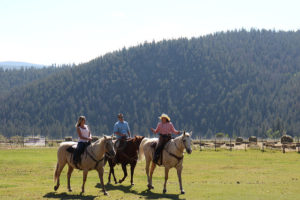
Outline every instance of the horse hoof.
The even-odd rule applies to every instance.
[[[163,193],[164,195],[167,191],[165,188],[163,191]]]
[[[109,194],[105,191],[104,190],[104,195],[108,195]]]
[[[155,188],[151,185],[147,185],[149,190],[150,190]]]
[[[54,186],[54,190],[57,191],[59,187],[59,185],[55,185],[57,186]]]
[[[183,190],[182,189],[181,194],[185,194],[185,191]]]
[[[131,186],[134,186],[134,183],[131,183]]]
[[[70,188],[67,190],[70,192],[72,192],[72,189]]]

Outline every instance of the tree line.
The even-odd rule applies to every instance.
[[[292,31],[288,32],[264,30],[238,31],[221,32],[191,39],[182,38],[174,40],[165,40],[158,42],[146,42],[137,46],[116,51],[94,59],[87,63],[56,70],[56,68],[31,71],[31,75],[46,74],[46,70],[54,70],[51,75],[39,77],[33,81],[26,82],[19,71],[0,71],[1,80],[21,80],[22,84],[12,88],[7,88],[6,92],[0,96],[0,121],[2,125],[0,131],[4,136],[37,134],[53,138],[61,138],[67,135],[76,136],[76,131],[74,126],[79,115],[85,115],[92,131],[95,135],[112,134],[113,126],[117,119],[116,115],[120,112],[124,113],[126,119],[129,123],[133,134],[150,136],[150,127],[155,127],[158,121],[158,116],[163,112],[169,114],[173,123],[177,129],[192,131],[198,136],[210,138],[220,131],[232,137],[239,136],[273,137],[286,133],[296,137],[300,135],[300,119],[298,111],[300,107],[300,93],[299,89],[300,77],[300,31]]]

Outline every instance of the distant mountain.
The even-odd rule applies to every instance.
[[[24,62],[8,61],[3,61],[5,62],[0,62],[0,68],[7,69],[13,69],[28,68],[32,68],[30,67],[37,68],[41,68],[46,67],[46,65],[36,64]]]
[[[93,135],[111,134],[119,112],[123,112],[133,134],[153,136],[149,129],[156,126],[160,114],[164,112],[170,115],[173,124],[179,130],[193,130],[193,137],[212,137],[219,132],[227,133],[231,136],[241,136],[246,137],[253,135],[260,137],[279,137],[284,133],[300,137],[300,31],[280,32],[263,30],[239,31],[223,32],[190,39],[166,40],[158,42],[145,43],[134,47],[110,53],[80,65],[67,68],[59,73],[54,73],[50,76],[14,88],[0,99],[0,133],[6,136],[19,135],[41,135],[53,138],[60,138],[67,135],[77,136],[74,125],[79,115],[85,115]],[[7,78],[6,85],[16,79]],[[3,73],[3,77],[9,77],[10,73]],[[33,70],[29,75],[35,75]]]

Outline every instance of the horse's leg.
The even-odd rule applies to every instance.
[[[55,187],[54,185],[54,190],[57,191],[58,187],[59,189],[60,183],[60,176],[63,169],[66,163],[67,162],[63,162],[59,163],[58,161],[55,172],[55,178],[57,181],[57,183]]]
[[[110,169],[109,172],[108,180],[108,184],[110,184],[111,180],[111,178],[112,168],[113,168],[111,163],[110,158],[108,161]]]
[[[133,177],[134,171],[136,164],[136,162],[134,162],[130,164],[131,168],[131,185],[133,186],[134,185],[133,181]]]
[[[146,167],[145,168],[147,177],[148,187],[150,190],[149,186],[150,184],[149,171],[150,161],[151,163],[150,159],[146,159]]]
[[[71,186],[70,185],[70,181],[71,175],[74,169],[71,165],[68,165],[68,171],[67,175],[68,183],[68,191],[71,192],[72,192]]]
[[[124,174],[123,178],[119,180],[119,183],[122,183],[125,179],[127,177],[127,173],[126,164],[122,164],[122,169]]]
[[[112,172],[112,174],[116,185],[118,183],[115,176],[114,169],[115,164],[112,164],[111,170]]]
[[[105,195],[109,194],[107,193],[105,188],[103,179],[104,169],[105,168],[101,167],[97,170],[98,172],[98,174],[100,181],[103,191],[104,195]]]
[[[156,165],[153,161],[152,163],[150,171],[150,174],[148,188],[150,189],[154,189],[154,188],[152,184],[152,176],[155,169]]]
[[[163,193],[166,193],[167,189],[166,191],[166,185],[168,178],[169,168],[165,167],[165,179],[164,186]]]
[[[82,193],[84,193],[84,192],[85,188],[84,190],[86,179],[87,179],[88,169],[84,169],[83,172],[83,180],[82,189]]]
[[[182,187],[182,181],[181,177],[182,167],[183,169],[182,165],[177,168],[177,172],[179,183],[181,194],[185,194],[185,193]]]

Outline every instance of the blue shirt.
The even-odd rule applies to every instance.
[[[128,122],[125,121],[121,122],[119,121],[115,123],[113,132],[116,133],[114,132],[118,132],[125,135],[123,136],[116,135],[117,139],[123,138],[126,137],[127,139],[128,134],[126,133],[130,132],[130,128],[129,127]]]

